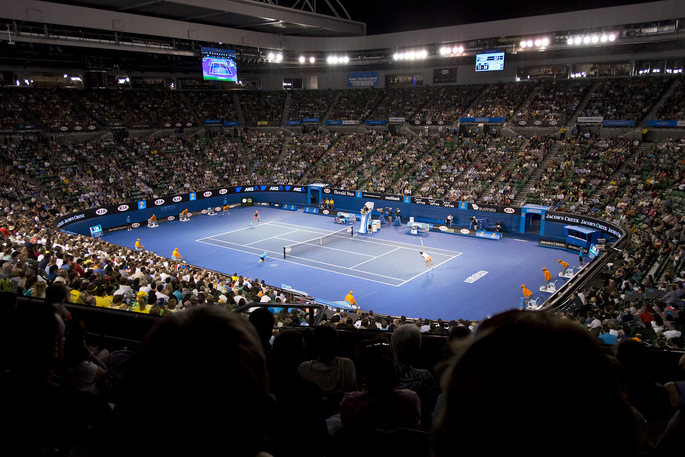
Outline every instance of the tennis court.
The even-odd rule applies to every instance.
[[[419,254],[422,245],[381,239],[373,239],[367,236],[355,234],[351,236],[349,228],[333,231],[279,221],[271,221],[253,226],[245,227],[197,239],[196,242],[256,255],[257,256],[265,252],[270,257],[316,269],[349,276],[377,283],[399,287],[429,271]],[[437,268],[459,256],[460,252],[425,246],[425,250],[431,255],[434,267]]]

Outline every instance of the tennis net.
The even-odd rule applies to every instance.
[[[312,248],[328,245],[337,241],[348,239],[354,235],[354,231],[352,226],[351,226],[344,229],[317,237],[312,239],[284,246],[283,249],[283,256],[285,260],[289,256],[294,256]]]

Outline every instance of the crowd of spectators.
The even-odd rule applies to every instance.
[[[284,91],[246,91],[239,94],[241,110],[246,126],[257,126],[261,122],[267,122],[268,125],[280,125],[282,118],[286,95]]]
[[[664,102],[662,106],[658,108],[656,114],[654,115],[654,119],[661,120],[685,120],[685,78],[680,77],[676,83],[677,85],[669,97]]]
[[[521,107],[516,114],[515,121],[526,121],[526,125],[530,125],[536,122],[555,122],[561,125],[565,124],[575,112],[593,84],[589,81],[561,81],[554,80],[539,82],[532,95]]]
[[[288,117],[291,120],[300,120],[304,118],[315,118],[322,120],[336,98],[338,91],[332,90],[304,90],[300,91],[291,91],[291,98]]]
[[[600,116],[607,120],[630,120],[641,121],[673,82],[673,78],[665,77],[638,77],[636,78],[617,78],[600,81],[598,85],[592,92],[588,102],[583,111],[582,116]]]
[[[600,139],[581,136],[561,143],[558,153],[547,162],[546,167],[535,185],[528,194],[529,200],[552,206],[557,210],[574,212],[585,205],[588,198],[606,184],[636,150],[639,145],[639,141],[622,138],[614,138]]]
[[[490,85],[478,99],[475,104],[469,107],[465,115],[467,117],[503,117],[507,119],[512,119],[517,109],[530,95],[535,88],[535,84],[527,82],[517,82],[513,83],[497,83]]]
[[[412,120],[416,123],[434,125],[440,125],[440,123],[447,125],[452,125],[457,123],[466,110],[484,89],[485,85],[478,85],[456,86],[448,85],[450,86],[442,86],[432,90],[426,103],[419,107],[413,116]]]
[[[369,88],[367,89],[351,89],[340,91],[337,100],[331,109],[328,116],[329,120],[355,120],[361,123],[370,115],[377,104],[382,100],[385,95],[385,90]]]
[[[401,117],[408,120],[426,103],[430,96],[432,89],[426,86],[413,88],[392,88],[387,90],[385,95],[381,102],[374,108],[373,114],[369,117],[379,120],[387,120],[392,117]]]
[[[199,121],[203,122],[206,120],[239,121],[238,113],[234,102],[235,98],[235,92],[231,91],[199,91],[184,91],[183,93],[189,105],[194,109]]]

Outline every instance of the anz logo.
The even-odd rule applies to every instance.
[[[213,194],[212,193],[211,191],[207,191],[203,193],[203,196],[205,197],[209,197]]]
[[[269,186],[269,191],[281,191],[280,186],[271,186],[270,188]]]
[[[247,187],[242,191],[247,192],[254,192],[255,190],[255,188],[253,187]]]
[[[176,196],[172,198],[173,203],[174,202],[178,202],[182,201],[182,197],[180,196]]]
[[[128,210],[129,208],[129,206],[127,205],[120,205],[117,209],[118,211],[123,212]]]
[[[101,208],[95,211],[96,215],[103,215],[107,213],[109,211],[105,208]]]
[[[159,199],[155,200],[154,204],[157,206],[163,205],[165,202],[165,200],[163,199]]]

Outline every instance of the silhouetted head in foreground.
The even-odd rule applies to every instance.
[[[617,375],[617,366],[585,329],[574,323],[542,312],[510,311],[495,316],[480,325],[468,346],[446,371],[442,379],[445,403],[433,433],[433,449],[436,457],[452,456],[457,448],[461,455],[568,455],[634,455],[638,447],[639,436],[637,422],[625,398],[623,386]]]
[[[210,455],[253,456],[257,454],[261,441],[271,422],[274,401],[269,393],[264,354],[256,332],[250,323],[242,317],[214,307],[196,307],[164,319],[147,337],[135,357],[116,411],[117,424],[129,427],[126,434],[131,436],[130,442],[124,439],[124,450],[139,455]]]

